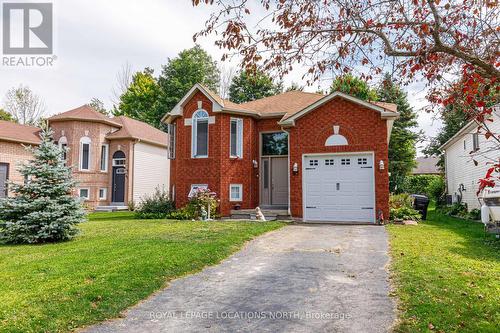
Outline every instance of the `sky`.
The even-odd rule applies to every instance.
[[[57,57],[53,67],[34,68],[30,67],[8,67],[0,65],[0,108],[4,101],[4,97],[8,89],[22,85],[27,86],[44,99],[48,115],[63,112],[87,103],[93,98],[99,98],[109,109],[112,105],[113,89],[116,85],[116,75],[127,62],[135,72],[146,67],[154,68],[156,75],[161,71],[161,65],[166,64],[168,58],[173,58],[182,50],[194,46],[192,35],[202,29],[211,9],[206,6],[193,7],[190,0],[120,0],[53,0],[54,16],[54,53]],[[433,119],[435,115],[426,113],[421,110],[426,104],[424,84],[418,83],[405,87],[411,104],[418,113],[419,128],[428,136],[434,136],[441,123]],[[223,52],[214,45],[214,38],[205,38],[197,41],[218,62]],[[284,78],[285,86],[293,82],[301,83],[302,71],[298,70]],[[319,86],[306,87],[305,91],[315,91]],[[238,64],[234,61],[224,67],[234,67]]]

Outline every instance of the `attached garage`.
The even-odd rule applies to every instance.
[[[373,153],[350,153],[303,155],[303,187],[304,221],[360,222],[369,222],[373,223],[376,221],[374,163]]]

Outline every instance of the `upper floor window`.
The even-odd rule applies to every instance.
[[[230,124],[230,156],[234,157],[243,158],[243,119],[237,118],[232,118]]]
[[[82,170],[88,171],[90,168],[90,153],[91,139],[88,137],[82,137],[80,140],[80,151],[79,158],[80,162],[79,165],[79,169]]]
[[[59,138],[58,144],[60,148],[61,148],[63,152],[62,153],[62,160],[65,161],[67,160],[67,146],[68,146],[67,142],[67,138],[64,136],[63,136]]]
[[[192,121],[192,158],[201,158],[208,157],[208,129],[209,117],[208,113],[204,110],[198,110],[193,114]]]
[[[479,150],[479,134],[477,133],[473,133],[472,138],[473,146],[473,150],[474,152],[478,150]]]
[[[108,153],[109,148],[108,144],[102,144],[101,147],[100,166],[100,170],[104,172],[107,172],[108,168],[108,157],[109,151]]]

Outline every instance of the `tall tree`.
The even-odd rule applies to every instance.
[[[15,196],[0,200],[0,241],[11,243],[38,243],[62,241],[72,238],[77,232],[75,225],[85,220],[85,213],[79,200],[72,195],[76,183],[72,177],[71,167],[66,167],[63,158],[63,149],[54,143],[52,139],[52,130],[44,128],[41,133],[41,144],[35,148],[26,148],[33,153],[34,159],[27,162],[19,168],[19,172],[29,181],[20,184],[8,183]]]
[[[400,115],[394,122],[391,135],[389,147],[389,159],[390,191],[397,191],[401,186],[405,178],[416,165],[415,159],[416,155],[416,143],[421,134],[411,131],[417,127],[417,115],[408,102],[407,94],[395,83],[390,75],[386,74],[377,91],[378,97],[382,101],[396,104]]]
[[[366,81],[358,77],[356,77],[351,74],[344,74],[346,75],[336,77],[331,86],[331,92],[339,91],[352,96],[359,98],[363,100],[367,100],[376,101],[378,98],[376,90],[370,87]]]
[[[116,81],[115,85],[112,89],[112,101],[115,105],[119,104],[120,99],[121,95],[125,93],[131,83],[133,74],[131,63],[125,62],[121,67],[119,71],[116,75]]]
[[[6,112],[2,109],[0,109],[0,120],[9,121],[14,121],[14,120],[11,114]]]
[[[108,116],[110,113],[105,107],[103,102],[99,99],[94,97],[94,98],[90,99],[92,100],[87,104],[95,110],[99,112],[104,115]]]
[[[36,125],[37,121],[46,113],[46,107],[42,99],[32,91],[29,87],[20,85],[19,87],[9,89],[6,94],[5,99],[5,111],[12,115],[15,121],[21,124],[32,125]]]
[[[209,17],[204,29],[194,36],[195,40],[201,36],[217,33],[216,45],[228,51],[223,59],[231,52],[240,54],[243,68],[257,67],[265,71],[273,71],[282,76],[292,71],[297,64],[304,68],[310,83],[319,80],[325,72],[345,73],[356,70],[368,79],[390,69],[404,83],[420,78],[426,79],[431,111],[437,105],[447,105],[458,99],[464,107],[464,111],[475,116],[483,134],[500,148],[500,134],[488,131],[487,115],[493,111],[485,100],[492,93],[498,96],[500,75],[498,24],[500,15],[500,6],[494,1],[443,1],[439,0],[361,1],[341,0],[323,1],[279,0],[260,1],[263,12],[261,19],[250,11],[247,0],[220,0],[208,1],[192,0],[195,5],[212,4],[218,7]],[[494,185],[494,177],[500,177],[495,170],[488,173],[481,184]],[[449,95],[448,88],[461,93]],[[259,25],[252,24],[255,20],[259,21]]]
[[[239,103],[247,102],[266,97],[275,95],[282,92],[283,88],[281,83],[275,83],[271,77],[260,71],[241,71],[238,75],[233,78],[229,91],[229,98],[232,102]]]
[[[162,66],[162,72],[158,79],[158,83],[160,87],[161,93],[159,100],[159,109],[163,114],[158,116],[158,121],[164,113],[169,112],[192,87],[195,83],[200,83],[215,92],[218,92],[219,78],[220,74],[216,63],[208,53],[197,45],[192,48],[181,51],[177,57],[173,59],[169,59],[167,65]]]
[[[302,86],[295,82],[293,82],[284,90],[287,91],[302,91],[304,90],[304,86]]]
[[[119,105],[113,112],[114,115],[124,115],[147,123],[158,128],[161,128],[160,120],[165,112],[159,107],[160,89],[157,80],[153,75],[153,70],[147,67],[143,72],[138,72],[133,75],[132,80],[127,90],[121,95]]]

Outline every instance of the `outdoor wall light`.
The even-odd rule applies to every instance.
[[[379,163],[379,168],[380,170],[384,170],[385,169],[385,165],[383,160],[380,160]]]
[[[295,162],[293,165],[292,170],[294,174],[298,174],[298,163]]]
[[[258,167],[258,162],[255,160],[253,160],[252,162],[253,164],[253,166],[256,170]]]

